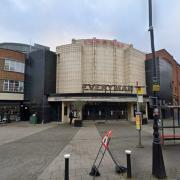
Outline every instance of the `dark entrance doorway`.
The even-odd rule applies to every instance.
[[[127,103],[123,103],[107,102],[91,102],[86,104],[83,109],[83,120],[103,120],[120,119],[127,119]]]

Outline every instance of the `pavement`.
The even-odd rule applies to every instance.
[[[72,128],[67,125],[55,124],[57,125],[44,125],[45,129],[43,131],[41,125],[35,126],[27,123],[27,130],[30,128],[40,129],[41,131],[37,132],[37,131],[30,135],[25,137],[24,138],[25,134],[22,134],[22,138],[18,137],[18,140],[0,145],[0,180],[36,180],[38,177],[44,170],[59,154],[72,138],[78,132],[79,128]],[[19,131],[22,127],[17,126],[19,125],[12,126],[8,124],[6,127],[0,127],[0,133],[2,128],[5,128],[13,131],[15,137],[15,132],[14,127],[16,127],[17,134],[19,135]],[[29,134],[28,130],[26,134]]]
[[[5,124],[0,124],[0,145],[7,143],[9,143],[23,138],[39,132],[54,126],[57,125],[54,123],[42,125],[42,124],[33,125],[35,124],[30,124],[26,122],[17,122],[13,123]]]
[[[90,170],[100,146],[102,137],[105,131],[112,130],[112,138],[110,142],[109,147],[112,153],[119,165],[126,166],[126,159],[125,150],[131,150],[132,179],[142,179],[140,180],[157,179],[151,175],[152,163],[152,121],[147,125],[142,125],[142,144],[145,148],[137,148],[138,140],[138,133],[134,124],[126,121],[105,121],[104,123],[89,121],[83,121],[83,127],[79,128],[71,126],[68,124],[57,124],[39,125],[35,126],[25,123],[20,122],[17,124],[0,127],[0,180],[64,180],[64,154],[68,153],[70,154],[69,171],[69,180],[90,180],[94,179],[101,180],[122,180],[126,179],[126,173],[122,174],[117,174],[115,171],[115,165],[107,152],[102,161],[99,171],[101,176],[94,178],[89,175]],[[174,146],[173,141],[162,147],[167,176],[167,178],[165,179],[176,180],[180,179],[180,141]],[[10,136],[7,142],[6,133],[5,129],[15,135],[14,137]],[[19,131],[24,133],[20,135]]]

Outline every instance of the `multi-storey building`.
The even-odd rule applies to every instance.
[[[180,91],[180,79],[179,68],[180,66],[176,61],[171,54],[164,49],[155,52],[156,56],[157,72],[157,76],[160,83],[160,92],[158,92],[159,99],[161,100],[160,104],[167,104],[176,105],[180,104],[180,95],[179,97]],[[153,75],[152,54],[147,54],[146,57],[146,73],[147,85],[149,88],[147,89],[148,95],[152,95],[152,83]]]
[[[0,49],[0,107],[1,119],[5,118],[9,120],[15,120],[19,114],[20,112],[20,104],[23,102],[24,98],[24,80],[25,60],[25,56],[23,53],[11,50],[4,49]]]
[[[73,39],[71,44],[64,45],[56,47],[57,57],[56,89],[56,94],[49,95],[49,102],[55,102],[58,104],[62,103],[61,110],[62,111],[61,118],[63,122],[68,121],[68,114],[70,110],[75,102],[84,102],[85,104],[81,112],[82,119],[125,119],[132,120],[136,106],[137,99],[136,94],[136,90],[137,80],[139,86],[145,87],[146,83],[145,78],[145,54],[138,50],[134,49],[132,45],[119,42],[115,40],[104,40],[93,38],[95,39],[89,39],[75,40]],[[144,103],[144,112],[147,117],[146,110],[146,103]],[[143,96],[146,96],[146,89],[144,88]]]
[[[49,47],[37,44],[32,45],[17,43],[7,43],[0,43],[0,48],[7,51],[7,57],[12,52],[16,52],[23,55],[24,59],[23,66],[23,92],[24,96],[21,98],[20,115],[20,120],[29,120],[29,116],[33,113],[37,114],[39,121],[43,121],[46,122],[50,120],[55,120],[55,115],[53,116],[54,111],[58,108],[52,106],[51,108],[47,101],[47,97],[48,93],[52,93],[55,92],[55,88],[56,84],[55,82],[56,72],[56,54],[50,51]],[[21,64],[16,63],[16,68],[20,68]],[[51,118],[50,116],[51,113]]]
[[[157,80],[159,81],[160,85],[160,90],[157,94],[159,102],[159,105],[180,105],[180,66],[176,61],[171,54],[164,49],[155,52],[156,59],[157,75]],[[152,54],[147,54],[146,57],[145,68],[146,66],[146,83],[148,88],[147,89],[147,93],[149,96],[153,96],[152,86],[153,82],[153,65]],[[171,113],[164,110],[163,111],[162,113],[163,117],[169,117]],[[149,110],[149,115],[152,115],[152,109],[154,108],[148,108]]]

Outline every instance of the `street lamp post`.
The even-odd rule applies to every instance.
[[[166,177],[166,173],[164,163],[163,157],[162,150],[160,142],[159,131],[158,132],[159,111],[157,107],[157,95],[156,91],[158,91],[155,87],[154,89],[155,84],[159,86],[159,81],[157,78],[157,71],[155,53],[154,38],[154,34],[152,22],[152,0],[149,0],[149,29],[151,42],[151,46],[153,62],[153,91],[154,97],[153,104],[154,108],[153,117],[154,117],[153,130],[154,130],[153,135],[152,160],[152,173],[155,177],[160,178],[164,178]]]

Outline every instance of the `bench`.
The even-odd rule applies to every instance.
[[[176,135],[172,134],[163,134],[165,135],[161,135],[160,138],[163,140],[180,140],[180,134],[174,134]]]

